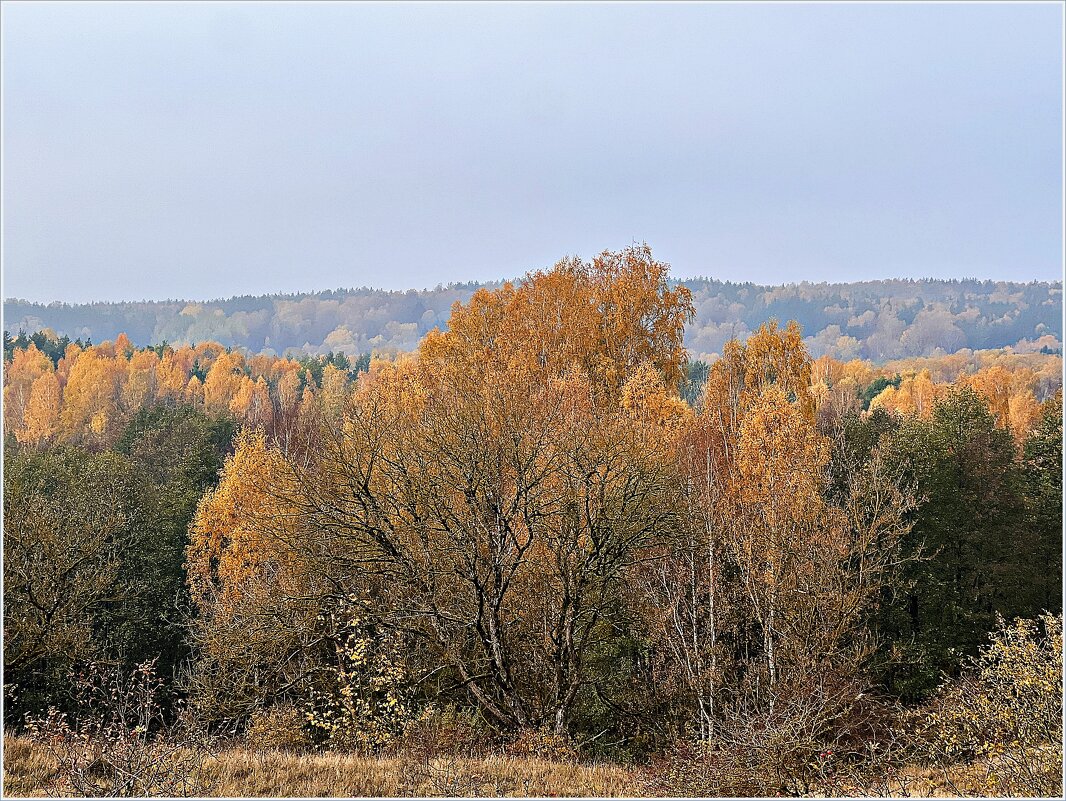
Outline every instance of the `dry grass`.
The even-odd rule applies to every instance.
[[[571,763],[531,757],[496,755],[479,758],[434,757],[418,758],[400,756],[372,757],[344,754],[296,754],[282,751],[230,748],[207,761],[198,777],[215,797],[439,797],[443,796],[562,797],[633,797],[655,795],[654,785],[642,770],[611,764]],[[4,736],[3,793],[5,797],[47,797],[59,775],[54,761],[45,749],[25,738]],[[902,783],[888,789],[888,796],[907,795],[914,797],[958,797],[951,784],[971,793],[980,787],[978,766],[955,766],[948,777],[936,769],[912,767],[903,771]]]
[[[18,738],[5,735],[3,739],[3,796],[47,796],[47,788],[53,784],[57,778],[58,772],[57,765],[49,753],[26,738]]]
[[[616,765],[568,763],[532,758],[495,756],[473,759],[451,758],[416,759],[400,757],[368,757],[338,754],[300,755],[277,751],[230,749],[205,763],[200,778],[216,797],[461,796],[630,796],[646,794],[640,773]],[[4,737],[4,796],[45,796],[56,778],[56,766],[44,749],[23,738]]]

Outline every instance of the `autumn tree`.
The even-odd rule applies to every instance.
[[[102,346],[95,346],[80,353],[71,367],[64,389],[61,428],[65,437],[70,441],[82,441],[99,444],[106,441],[116,430],[120,422],[120,399],[129,364],[124,359],[110,354],[113,349]]]
[[[642,548],[673,525],[672,481],[654,419],[684,406],[677,398],[685,297],[665,284],[665,270],[643,249],[604,255],[589,267],[571,262],[493,295],[484,293],[458,312],[450,331],[427,338],[417,358],[373,363],[340,415],[316,407],[309,384],[296,417],[303,424],[312,418],[318,428],[293,440],[287,428],[276,429],[272,444],[243,444],[229,472],[260,475],[232,497],[228,478],[199,514],[189,563],[236,571],[243,577],[228,594],[221,584],[209,600],[214,613],[232,620],[234,604],[254,590],[260,556],[296,533],[279,530],[282,521],[298,519],[314,547],[281,553],[303,553],[317,566],[309,571],[333,587],[318,602],[321,607],[337,592],[360,598],[368,613],[425,648],[427,672],[454,685],[503,730],[545,724],[564,732],[579,694],[590,685],[585,655],[607,633],[627,572]],[[544,315],[577,313],[588,336],[575,339],[565,359],[547,346],[543,335],[561,336]],[[284,557],[275,555],[274,598],[296,593],[277,583],[286,571]],[[638,385],[629,385],[627,408],[618,407],[627,374],[643,366]],[[292,416],[294,387],[279,386],[282,412]],[[194,587],[205,587],[199,567],[190,574]],[[622,292],[632,292],[634,302],[622,309]],[[606,337],[617,324],[619,342]],[[660,398],[652,416],[650,398]]]
[[[33,381],[28,402],[23,413],[23,426],[15,430],[15,435],[20,443],[47,443],[59,430],[61,406],[61,391],[58,377],[54,371],[48,371],[43,373]]]
[[[744,343],[730,342],[710,371],[699,411],[683,429],[675,450],[685,477],[687,520],[665,557],[646,569],[643,584],[652,600],[648,607],[666,614],[657,625],[653,614],[648,624],[649,636],[670,656],[660,669],[686,700],[690,722],[704,739],[732,743],[740,752],[785,751],[795,765],[811,756],[808,749],[852,725],[841,721],[869,681],[863,673],[872,648],[866,625],[883,584],[892,577],[911,499],[907,487],[874,449],[834,491],[831,441],[816,427],[811,365],[797,327],[766,325]]]
[[[144,349],[133,352],[128,359],[128,371],[125,383],[122,389],[122,405],[129,413],[134,413],[156,399],[158,392],[158,368],[161,361],[155,351],[148,349]]]
[[[382,369],[357,392],[341,427],[325,432],[314,473],[300,479],[302,517],[337,543],[329,557],[332,573],[371,569],[381,574],[376,613],[425,644],[479,708],[504,730],[544,723],[565,732],[574,701],[589,679],[583,657],[603,632],[600,622],[610,615],[628,567],[639,549],[669,525],[671,486],[659,446],[639,438],[625,416],[605,417],[593,400],[594,390],[580,375],[535,382],[515,369],[473,376],[426,374],[411,366]]]
[[[871,381],[873,370],[869,364],[856,359],[845,363],[823,356],[812,363],[811,391],[817,409],[820,425],[823,427],[845,415],[856,414],[863,409],[861,390]]]
[[[870,683],[866,668],[874,647],[867,626],[883,587],[890,582],[900,560],[899,543],[910,527],[905,517],[913,506],[912,496],[898,471],[885,462],[878,449],[864,465],[855,465],[843,494],[835,498],[830,490],[831,443],[795,403],[790,403],[778,387],[771,387],[762,393],[742,422],[736,448],[736,467],[721,510],[726,520],[724,539],[741,583],[748,622],[740,633],[743,638],[761,637],[751,649],[759,658],[744,669],[739,721],[752,714],[809,737],[830,736]]]
[[[774,689],[781,677],[780,651],[790,645],[807,653],[812,646],[826,646],[790,636],[790,622],[782,618],[807,606],[801,595],[811,595],[812,570],[816,565],[802,563],[805,556],[818,555],[828,546],[833,547],[830,538],[842,528],[841,521],[834,520],[822,497],[822,481],[828,458],[828,443],[790,402],[779,387],[772,387],[760,395],[743,418],[736,445],[736,477],[729,500],[732,513],[730,544],[733,558],[739,568],[752,613],[763,640],[761,649],[769,688],[769,713],[773,715]]]
[[[204,405],[208,412],[218,414],[229,410],[231,403],[241,388],[243,360],[239,353],[232,352],[228,353],[223,352],[216,357],[207,373],[203,383]]]
[[[267,448],[262,432],[248,431],[237,437],[234,453],[225,462],[218,487],[201,498],[193,523],[187,554],[187,577],[192,600],[199,613],[191,631],[197,666],[192,693],[206,719],[242,719],[271,692],[292,679],[270,678],[283,675],[303,633],[308,631],[316,610],[306,608],[294,618],[295,606],[284,598],[306,594],[299,585],[298,552],[286,546],[292,515],[271,493],[271,483],[282,480],[287,471],[278,453]]]
[[[506,368],[524,368],[544,378],[576,369],[588,377],[598,395],[616,401],[621,388],[635,369],[645,362],[652,364],[671,388],[679,388],[687,356],[683,344],[684,325],[694,314],[689,291],[682,286],[672,287],[667,280],[668,266],[655,260],[646,244],[615,252],[606,251],[588,263],[575,259],[563,260],[550,270],[530,272],[518,286],[507,284],[495,291],[478,290],[467,305],[454,305],[447,332],[430,332],[419,349],[426,362],[461,361],[470,370],[489,357]]]
[[[163,349],[163,353],[157,370],[158,392],[161,399],[178,400],[183,396],[185,387],[190,375],[192,364],[192,356],[191,349],[185,348],[177,351],[168,347]]]
[[[682,545],[668,561],[679,574],[661,574],[655,584],[673,618],[675,632],[687,632],[683,638],[667,637],[684,673],[692,704],[698,709],[699,731],[708,738],[717,726],[717,705],[726,669],[719,647],[724,632],[739,625],[737,602],[721,576],[734,575],[739,567],[736,557],[742,553],[753,555],[760,550],[752,541],[727,554],[738,542],[737,529],[726,526],[743,509],[764,509],[759,503],[743,504],[738,493],[755,490],[740,469],[754,469],[754,462],[741,460],[741,443],[745,441],[749,458],[760,446],[752,428],[752,409],[765,408],[767,392],[804,431],[812,427],[814,406],[810,393],[811,365],[795,323],[782,329],[774,321],[754,333],[744,345],[734,339],[725,345],[723,358],[711,366],[699,412],[682,435],[677,450],[687,482],[690,523]],[[746,424],[750,435],[741,437]]]
[[[31,343],[27,348],[14,350],[12,361],[4,367],[4,430],[18,435],[25,425],[24,415],[31,400],[31,396],[35,382],[44,375],[55,371],[51,360]]]

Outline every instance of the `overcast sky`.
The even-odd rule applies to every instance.
[[[769,283],[909,276],[1057,279],[1062,266],[1062,5],[1044,4],[609,5],[117,4],[3,4],[3,295],[46,301],[225,296],[368,285],[397,289],[514,276],[572,254],[584,256],[646,240],[678,277],[698,275]]]

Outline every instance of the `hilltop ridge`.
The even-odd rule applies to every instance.
[[[712,359],[733,334],[742,339],[769,317],[800,322],[811,355],[881,360],[971,349],[1013,347],[1019,350],[1062,350],[1062,282],[1011,282],[969,279],[892,279],[843,283],[799,283],[771,286],[698,277],[678,281],[691,289],[697,314],[686,330],[685,343],[694,358]],[[137,346],[159,343],[191,344],[208,340],[257,352],[324,354],[330,351],[352,354],[413,349],[429,330],[446,327],[452,304],[467,301],[478,288],[498,286],[501,282],[465,282],[421,290],[382,290],[365,287],[290,294],[248,295],[205,301],[180,300],[42,304],[16,299],[4,300],[4,329],[13,333],[49,329],[72,338],[111,339],[124,331]]]

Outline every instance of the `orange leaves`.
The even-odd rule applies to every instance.
[[[1018,443],[1022,441],[1038,417],[1039,401],[1048,397],[1061,385],[1062,361],[1061,356],[1036,353],[1023,353],[1007,348],[999,350],[965,351],[949,355],[894,361],[881,366],[878,371],[882,375],[900,374],[904,379],[898,388],[886,387],[870,404],[871,409],[882,408],[900,415],[911,415],[927,418],[935,402],[946,394],[951,385],[971,387],[984,399],[999,428],[1009,428]]]
[[[128,336],[123,332],[116,337],[113,347],[113,355],[119,356],[128,360],[133,353],[134,348]]]
[[[385,419],[392,419],[400,416],[420,414],[425,402],[426,392],[418,360],[411,357],[401,357],[396,360],[372,359],[367,373],[360,376],[353,395],[358,407],[379,415]]]
[[[685,287],[669,288],[666,265],[654,261],[647,246],[632,247],[618,253],[605,252],[588,264],[576,259],[560,261],[552,270],[531,272],[518,287],[508,284],[494,291],[478,290],[467,306],[454,305],[447,332],[431,332],[418,350],[423,361],[441,371],[454,370],[475,375],[488,368],[524,372],[544,379],[578,369],[590,378],[599,397],[615,402],[626,380],[645,362],[658,370],[666,387],[677,387],[686,357],[682,342],[684,324],[693,314],[690,295]]]
[[[948,391],[948,385],[934,383],[929,370],[925,369],[916,374],[905,377],[898,388],[888,386],[881,394],[874,398],[870,405],[870,409],[883,408],[888,411],[907,416],[913,415],[922,418],[928,418],[936,401]]]
[[[668,536],[678,484],[670,467],[664,430],[689,414],[654,364],[637,365],[615,396],[607,396],[583,353],[568,361],[523,330],[529,314],[569,313],[550,291],[529,292],[506,287],[499,293],[480,292],[449,332],[428,336],[417,358],[374,359],[337,420],[321,416],[309,456],[288,454],[290,469],[297,475],[317,554],[348,581],[381,581],[388,614],[409,630],[417,630],[433,654],[470,681],[468,687],[485,713],[509,728],[530,725],[549,707],[555,721],[565,720],[582,680],[582,653],[595,639],[594,629],[645,547]],[[578,286],[562,269],[543,278],[555,289]]]
[[[216,414],[228,411],[231,403],[240,390],[242,386],[244,360],[239,353],[232,352],[219,354],[206,374],[203,385],[204,399],[204,404],[208,411]]]
[[[792,321],[784,330],[779,328],[774,320],[760,327],[742,346],[736,339],[728,341],[723,349],[723,357],[712,365],[704,390],[702,415],[706,424],[718,430],[721,438],[728,443],[736,440],[740,426],[749,409],[765,390],[774,387],[807,418],[813,421],[814,403],[811,394],[811,362],[804,346],[798,326]]]
[[[286,469],[284,461],[276,450],[268,448],[261,432],[239,434],[234,454],[227,461],[218,487],[202,499],[193,522],[187,556],[188,579],[193,598],[201,608],[220,606],[230,610],[257,593],[295,589],[300,580],[292,570],[298,559],[288,546],[296,529],[297,514],[280,497],[284,495]]]
[[[122,389],[128,375],[128,364],[125,359],[107,355],[108,348],[102,349],[91,347],[81,353],[71,368],[64,391],[61,418],[61,429],[65,437],[72,440],[80,439],[88,431],[91,439],[99,439],[108,434],[117,420]]]
[[[1020,444],[1040,417],[1040,408],[1034,396],[1036,381],[1035,372],[1025,367],[1010,371],[998,363],[979,371],[963,380],[985,399],[995,419],[997,427],[1010,429]]]
[[[51,438],[58,430],[61,402],[59,380],[54,372],[49,371],[39,376],[32,384],[29,401],[26,406],[24,416],[24,426],[15,430],[15,435],[20,443],[42,443]]]
[[[274,432],[276,423],[291,439],[292,427],[313,409],[328,408],[335,418],[349,394],[348,372],[330,363],[311,364],[260,354],[246,361],[244,355],[211,342],[189,347],[135,348],[125,336],[84,349],[71,342],[57,365],[35,345],[13,349],[12,361],[4,367],[4,426],[22,442],[30,444],[52,439],[106,447],[138,410],[156,403],[184,403],[202,406],[213,416],[232,416],[249,425]],[[313,375],[321,367],[321,400]],[[29,408],[36,383],[36,398]]]
[[[34,345],[30,344],[26,350],[15,350],[12,362],[4,367],[4,418],[5,430],[18,432],[23,426],[23,417],[30,399],[32,387],[39,377],[54,370],[51,360]]]
[[[668,266],[653,260],[650,249],[645,245],[631,247],[616,253],[606,251],[592,261],[593,304],[601,311],[607,336],[613,339],[618,349],[612,356],[619,367],[631,367],[643,360],[652,361],[663,373],[664,380],[669,384],[678,381],[685,357],[679,346],[685,323],[694,316],[691,294],[687,288],[680,286],[670,289],[666,279]]]
[[[1032,370],[1022,367],[1012,370],[996,364],[960,377],[953,385],[968,386],[980,395],[988,406],[998,428],[1010,429],[1016,440],[1021,443],[1039,416],[1039,405],[1035,397],[1036,377]],[[927,368],[904,377],[899,387],[886,387],[871,403],[871,409],[882,408],[897,414],[928,419],[935,403],[949,392],[953,384],[934,382],[931,370]]]
[[[797,681],[806,667],[836,649],[854,621],[838,609],[840,596],[861,597],[860,580],[847,572],[849,533],[847,514],[827,501],[830,443],[816,428],[811,390],[812,366],[795,323],[782,330],[773,323],[762,327],[743,345],[734,340],[725,344],[723,357],[711,367],[700,412],[692,421],[678,450],[697,512],[706,529],[709,554],[718,553],[723,565],[709,564],[707,582],[721,572],[732,572],[739,581],[734,591],[711,583],[709,592],[733,599],[734,611],[754,621],[762,639],[759,661],[768,687],[771,711],[779,683]],[[825,395],[833,385],[850,383],[844,366],[822,360],[815,381]]]
[[[153,350],[140,350],[132,353],[129,358],[129,365],[127,382],[123,388],[123,402],[126,409],[134,412],[156,398],[158,391],[158,368],[161,360]]]
[[[648,364],[642,364],[623,386],[621,396],[621,407],[632,416],[641,422],[672,431],[676,431],[692,418],[692,411],[688,404],[667,389],[658,370]]]
[[[157,369],[157,376],[159,397],[165,399],[178,399],[182,397],[192,367],[193,357],[190,349],[184,349],[178,351],[168,348],[164,350],[160,364]]]
[[[300,399],[300,378],[298,374],[295,370],[289,370],[282,375],[278,382],[278,395],[281,411],[287,414],[291,413],[295,410]]]
[[[735,443],[733,467],[724,497],[725,505],[720,511],[731,518],[736,544],[758,564],[765,563],[773,576],[780,570],[785,552],[800,547],[802,540],[822,540],[830,527],[823,493],[829,456],[829,444],[798,405],[790,400],[781,387],[769,386],[752,402],[742,420]]]
[[[268,386],[261,376],[255,381],[244,375],[241,379],[240,388],[230,402],[229,410],[240,419],[244,419],[251,428],[262,428],[269,427],[274,421],[274,410]]]
[[[829,460],[828,440],[816,431],[811,422],[797,405],[791,402],[780,387],[768,387],[752,404],[741,425],[736,447],[737,485],[740,497],[746,501],[767,502],[777,501],[789,519],[797,522],[808,515],[808,507],[818,505],[822,488],[824,470]]]
[[[181,396],[184,401],[188,403],[202,405],[204,404],[204,389],[203,384],[197,376],[193,375],[185,386]]]
[[[348,394],[348,381],[345,372],[329,363],[324,369],[322,380],[322,405],[325,411],[334,416],[339,415]]]
[[[1012,396],[1008,402],[1008,417],[1010,429],[1017,443],[1022,443],[1039,423],[1042,415],[1042,406],[1035,399],[1031,391],[1026,390]]]
[[[244,417],[251,405],[255,384],[248,376],[242,376],[239,384],[239,388],[230,401],[229,406],[229,410],[239,417]]]
[[[772,320],[759,328],[746,342],[744,348],[745,385],[749,392],[757,393],[769,385],[775,385],[794,401],[809,415],[813,412],[809,394],[811,382],[811,362],[802,341],[802,336],[798,324],[791,320],[784,330],[778,328],[776,321]]]
[[[861,409],[860,389],[875,379],[875,371],[869,363],[856,359],[844,363],[827,356],[823,356],[812,363],[811,391],[812,399],[820,417],[824,419],[836,419],[847,413],[858,413]]]

